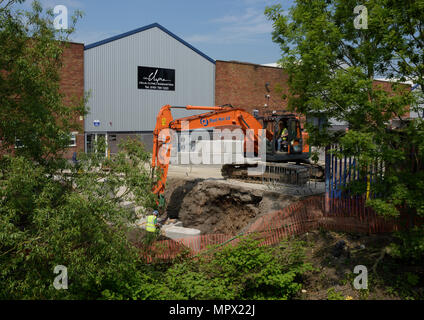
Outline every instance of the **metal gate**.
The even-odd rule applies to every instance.
[[[326,148],[325,155],[325,185],[326,211],[328,212],[336,209],[335,206],[336,202],[338,207],[342,207],[349,211],[366,210],[365,205],[365,201],[371,197],[377,196],[371,192],[371,185],[378,174],[382,174],[384,168],[380,162],[367,167],[366,170],[360,170],[358,160],[354,157],[347,157],[339,158],[330,150],[342,151],[342,148],[338,145],[331,145]],[[361,195],[356,195],[352,193],[348,186],[352,181],[362,181],[367,184],[366,192]]]

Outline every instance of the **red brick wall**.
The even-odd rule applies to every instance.
[[[283,94],[288,94],[288,76],[282,68],[269,67],[253,64],[234,61],[218,61],[216,63],[215,104],[218,105],[231,104],[235,107],[239,107],[251,112],[256,108],[262,113],[264,111],[283,110],[287,108],[287,100],[282,98]],[[388,81],[374,80],[374,86],[381,86],[385,90],[392,92],[391,85]],[[270,93],[267,92],[264,84],[269,83]],[[269,102],[265,97],[266,93],[271,96]],[[409,117],[409,107],[408,110],[404,117]],[[268,103],[268,107],[263,106]]]
[[[84,44],[70,43],[64,50],[63,57],[63,64],[61,72],[60,90],[64,95],[64,104],[71,104],[78,100],[82,99],[84,96]],[[85,140],[84,135],[84,120],[77,116],[76,116],[75,120],[78,124],[80,128],[77,137],[77,147],[70,147],[66,150],[64,155],[66,159],[71,159],[74,152],[83,152]],[[1,142],[1,136],[0,138],[0,144]]]
[[[215,101],[216,105],[232,104],[235,107],[239,107],[251,111],[257,109],[262,113],[263,111],[284,110],[287,106],[287,101],[282,99],[282,95],[287,92],[288,75],[280,68],[262,66],[253,64],[230,61],[218,61],[216,63]],[[268,93],[265,86],[268,81],[270,92]],[[272,97],[268,100],[265,96],[267,93]],[[277,92],[278,85],[283,91]],[[263,106],[268,103],[268,107]]]
[[[82,99],[84,96],[84,44],[70,43],[64,50],[63,57],[63,66],[61,72],[61,80],[60,82],[61,92],[65,95],[64,104],[70,104],[76,101],[73,99]],[[65,154],[65,158],[71,159],[74,152],[84,152],[84,120],[79,117],[75,119],[80,127],[77,137],[77,146],[68,148]]]
[[[376,89],[380,89],[388,92],[392,95],[394,95],[392,88],[392,86],[390,82],[381,80],[374,80],[373,83],[373,87]],[[409,105],[406,109],[406,112],[403,116],[402,114],[402,118],[409,118],[410,116],[410,108]],[[404,89],[406,90],[410,90],[411,89],[410,85],[404,85]]]

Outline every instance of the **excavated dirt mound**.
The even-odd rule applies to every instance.
[[[203,234],[220,233],[234,235],[241,231],[252,222],[256,218],[264,214],[282,209],[300,198],[299,196],[287,195],[272,191],[255,189],[233,183],[225,183],[221,180],[184,179],[178,178],[169,178],[165,194],[167,205],[167,213],[169,218],[177,218],[182,221],[184,227],[199,229]]]

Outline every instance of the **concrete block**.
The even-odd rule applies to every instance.
[[[201,231],[196,229],[180,227],[181,226],[170,225],[172,226],[163,226],[162,229],[166,236],[174,240],[179,239],[200,235]]]
[[[201,233],[201,231],[196,229],[179,227],[177,226],[165,226],[161,228],[167,238],[175,240],[182,240],[178,242],[180,242],[191,249],[195,251],[200,251],[200,241],[197,241],[198,237]]]
[[[200,251],[200,241],[197,241],[198,236],[200,236],[201,232],[200,230],[190,228],[186,228],[182,227],[182,221],[178,221],[170,225],[163,225],[161,229],[162,234],[171,239],[176,240],[186,246],[195,251]],[[146,224],[147,218],[142,218],[136,221],[136,226],[142,229],[146,229]]]

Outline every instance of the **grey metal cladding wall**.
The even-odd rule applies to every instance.
[[[85,120],[85,132],[123,131],[151,131],[155,128],[157,114],[162,106],[168,104],[181,106],[186,105],[214,105],[215,95],[215,65],[191,49],[156,27],[151,29],[92,48],[85,51],[85,90],[91,94],[88,104],[90,111]],[[137,88],[137,66],[145,66],[175,69],[175,91],[142,90]],[[172,111],[175,118],[189,115],[194,113],[182,110]],[[96,128],[92,122],[96,120],[100,120],[100,126]]]

